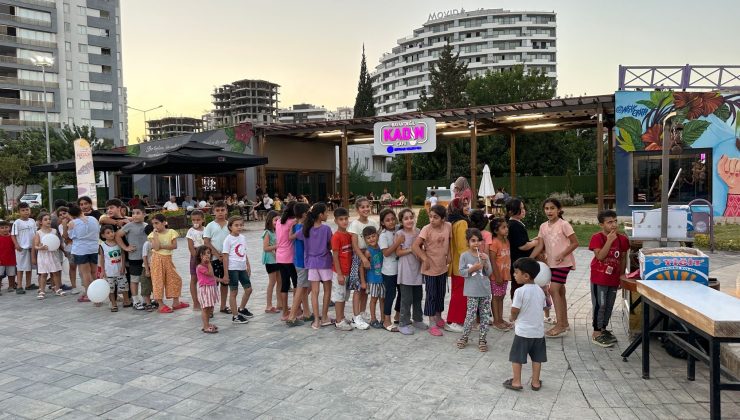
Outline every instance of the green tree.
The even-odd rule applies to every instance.
[[[350,183],[365,183],[370,182],[370,178],[365,174],[365,168],[360,165],[359,159],[355,159],[354,162],[349,164],[348,171],[348,177]]]
[[[354,118],[375,116],[375,110],[373,96],[372,83],[367,68],[364,44],[363,44],[361,64],[358,86],[354,109]]]
[[[556,90],[555,81],[546,76],[542,71],[531,70],[525,74],[523,65],[513,66],[510,71],[496,72],[489,71],[484,75],[471,79],[467,85],[466,90],[471,105],[476,106],[493,105],[545,99],[550,99],[554,97]]]

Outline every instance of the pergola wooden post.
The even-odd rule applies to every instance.
[[[342,206],[349,209],[349,191],[348,152],[348,140],[346,126],[344,126],[342,130],[342,135],[341,140],[339,157],[340,161],[340,192],[342,200]]]
[[[406,181],[407,197],[408,203],[407,207],[412,208],[413,197],[412,184],[412,154],[405,154],[406,172]]]
[[[474,117],[472,121],[472,125],[470,128],[470,170],[471,174],[470,177],[472,190],[473,188],[474,198],[477,194],[477,132],[476,121]],[[469,205],[473,206],[474,202]]]
[[[608,145],[607,154],[607,189],[609,194],[614,195],[615,193],[615,166],[614,168],[615,160],[615,144],[614,127],[607,125],[608,140],[607,147]]]
[[[266,170],[265,164],[258,167],[258,182],[263,191],[267,191]],[[257,146],[259,155],[265,156],[266,140],[266,136],[263,130],[258,137],[258,142]],[[261,197],[257,197],[257,201],[261,201]]]
[[[597,126],[596,130],[597,170],[597,193],[598,211],[604,210],[604,156],[603,133],[604,124],[603,123],[603,108],[600,102],[597,106]]]
[[[510,195],[515,197],[516,193],[516,136],[514,131],[510,131],[509,145],[510,153]]]

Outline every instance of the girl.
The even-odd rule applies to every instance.
[[[154,231],[147,236],[151,242],[150,269],[154,297],[159,307],[159,313],[171,313],[175,310],[186,308],[189,304],[180,300],[182,285],[182,280],[177,272],[172,259],[172,253],[177,247],[177,241],[178,233],[165,225],[166,219],[163,214],[155,214],[151,221]],[[166,297],[172,299],[172,307],[165,305],[163,299],[165,295],[166,290]]]
[[[468,244],[466,238],[466,231],[469,227],[469,203],[466,199],[456,198],[450,202],[447,220],[452,225],[450,244],[450,250],[451,256],[450,261],[449,274],[451,278],[451,296],[447,316],[447,324],[444,326],[445,330],[453,332],[463,332],[463,324],[466,316],[467,308],[467,301],[463,293],[464,285],[464,279],[459,270],[459,263],[460,255],[468,250]]]
[[[383,254],[383,263],[381,272],[385,288],[385,298],[383,310],[383,325],[385,329],[391,332],[398,332],[398,328],[391,323],[391,311],[393,308],[393,301],[396,299],[395,309],[397,318],[399,316],[400,308],[400,292],[396,298],[396,291],[401,289],[398,283],[398,258],[396,251],[400,245],[404,242],[404,236],[395,236],[398,221],[394,212],[392,209],[384,209],[380,214],[380,219],[382,227],[379,239],[379,246]]]
[[[570,271],[575,269],[575,260],[573,252],[578,246],[577,238],[571,225],[562,218],[563,213],[561,203],[556,198],[549,198],[543,202],[543,208],[548,220],[540,226],[538,237],[543,238],[533,253],[534,258],[544,252],[546,263],[550,267],[552,274],[550,290],[556,313],[556,325],[546,332],[546,337],[553,338],[563,336],[570,330],[568,320],[565,284]]]
[[[328,219],[328,207],[323,203],[315,203],[307,215],[302,230],[297,233],[296,238],[304,241],[305,261],[305,267],[308,271],[308,279],[311,283],[311,297],[314,320],[312,324],[312,329],[318,329],[322,326],[332,325],[328,315],[333,275],[332,268],[333,261],[331,251],[331,243],[332,233],[331,228],[323,224]],[[318,297],[320,286],[323,286],[323,303],[321,317],[319,316]]]
[[[503,314],[503,301],[506,291],[508,283],[511,279],[510,270],[511,264],[510,247],[508,239],[508,234],[509,230],[505,219],[501,218],[495,218],[490,222],[491,230],[495,236],[492,240],[489,252],[493,271],[490,277],[490,283],[492,296],[493,314],[493,324],[494,328],[504,331],[509,331],[512,325],[504,321]]]
[[[121,292],[124,299],[124,308],[129,303],[128,292],[129,287],[125,277],[125,255],[121,247],[115,240],[115,229],[113,225],[102,225],[100,234],[102,241],[99,248],[99,262],[98,264],[101,268],[101,277],[107,280],[110,289],[109,298],[111,306],[111,312],[118,312],[117,299],[118,292]]]
[[[523,202],[517,198],[512,198],[506,202],[506,209],[508,220],[508,237],[510,249],[510,257],[512,262],[524,257],[529,257],[532,251],[538,243],[538,238],[529,241],[527,230],[522,220],[526,214],[526,210]],[[515,281],[511,283],[510,295],[513,300],[514,292],[520,285]],[[513,279],[513,264],[511,264],[509,279]]]
[[[378,229],[378,224],[368,218],[371,212],[371,202],[365,197],[361,196],[355,199],[355,206],[359,217],[350,224],[348,231],[352,236],[352,246],[354,254],[350,271],[349,280],[350,291],[354,291],[353,296],[353,322],[356,327],[363,330],[369,329],[369,324],[364,320],[363,315],[367,306],[367,295],[366,291],[363,287],[360,277],[360,268],[370,269],[370,262],[365,255],[366,244],[362,232],[365,227],[372,226]]]
[[[72,241],[71,252],[75,263],[82,277],[83,288],[86,290],[92,280],[93,275],[97,269],[98,255],[99,225],[95,217],[82,214],[81,207],[72,204],[69,208],[69,217],[63,220],[64,239]],[[85,292],[78,298],[78,302],[90,302]],[[77,201],[84,202],[86,197],[82,197]]]
[[[479,230],[482,234],[483,240],[479,242],[480,251],[488,256],[493,237],[491,232],[485,229],[488,227],[489,221],[485,214],[483,210],[474,210],[470,212],[469,218],[470,222],[470,226]]]
[[[421,330],[428,330],[428,325],[423,322],[422,307],[422,279],[420,261],[413,252],[414,245],[419,234],[419,230],[415,224],[415,216],[412,210],[406,208],[398,212],[402,228],[395,233],[395,243],[401,243],[395,250],[398,257],[398,283],[400,287],[399,296],[401,300],[400,309],[400,326],[398,330],[405,335],[410,335],[414,333],[414,327]],[[411,326],[412,314],[412,307],[414,324]]]
[[[301,320],[297,320],[298,317],[309,313],[308,296],[310,292],[311,283],[308,279],[308,270],[305,265],[305,245],[303,240],[297,238],[297,232],[303,231],[303,224],[310,208],[308,204],[297,202],[294,207],[294,212],[297,223],[292,227],[291,237],[294,241],[295,250],[294,257],[294,263],[297,273],[297,286],[290,313],[289,318],[286,322],[288,326],[294,326],[301,325],[304,321],[312,322],[316,319],[312,316],[308,316]],[[304,309],[299,312],[301,305]]]
[[[438,205],[430,207],[429,215],[430,223],[423,227],[413,244],[413,252],[422,261],[421,270],[422,277],[426,287],[426,300],[423,314],[429,317],[429,333],[434,336],[443,336],[442,330],[446,325],[441,315],[444,310],[445,291],[448,268],[450,261],[450,242],[452,227],[449,222],[444,221],[447,214],[445,207]],[[405,294],[404,289],[401,296]],[[404,221],[404,231],[406,230]]]
[[[32,262],[37,265],[37,273],[39,276],[39,284],[42,285],[38,290],[37,299],[45,299],[44,285],[46,284],[47,277],[51,277],[53,292],[59,296],[65,296],[66,292],[61,289],[61,273],[62,267],[57,254],[59,250],[50,251],[47,246],[43,244],[43,239],[48,235],[58,236],[56,232],[51,228],[51,216],[47,213],[41,213],[39,216],[39,224],[40,228],[35,234],[33,241],[33,246],[37,253],[32,253]]]
[[[464,278],[464,294],[467,298],[467,310],[462,337],[456,342],[459,349],[465,348],[477,314],[480,318],[480,331],[478,347],[480,352],[484,352],[488,350],[486,338],[491,311],[490,283],[488,279],[492,271],[491,264],[486,253],[482,252],[480,244],[484,240],[481,232],[475,228],[468,228],[466,232],[466,239],[470,248],[459,257],[459,272]]]
[[[68,260],[69,268],[68,274],[70,279],[71,289],[69,293],[74,294],[78,294],[81,292],[77,288],[77,268],[71,253],[71,249],[72,241],[68,239],[65,239],[65,232],[64,221],[70,219],[69,213],[69,208],[65,206],[57,208],[58,222],[58,230],[61,241],[60,250],[67,259]]]
[[[282,308],[282,321],[287,321],[289,317],[288,294],[291,288],[291,283],[294,289],[297,287],[297,272],[293,263],[295,251],[293,241],[291,237],[292,228],[296,221],[294,211],[295,202],[291,202],[285,208],[280,219],[275,225],[276,245],[277,247],[275,253],[277,263],[280,270],[281,281],[280,300],[279,304]],[[276,204],[275,209],[279,210]]]
[[[198,282],[196,269],[200,262],[197,256],[197,249],[204,245],[203,232],[204,234],[204,228],[203,224],[204,220],[204,213],[200,210],[193,210],[190,215],[192,224],[186,235],[188,243],[188,247],[190,254],[190,273],[191,277],[190,286],[190,293],[193,300],[193,310],[200,310],[201,308],[200,302],[198,298],[198,293],[197,284]]]
[[[213,315],[213,307],[220,302],[220,291],[217,285],[217,280],[214,275],[210,260],[211,260],[211,252],[209,248],[205,246],[200,246],[196,249],[195,258],[199,263],[196,268],[198,283],[197,294],[202,310],[201,316],[203,325],[202,332],[207,333],[218,333],[218,327],[208,322]],[[222,279],[218,279],[219,282],[227,282]]]
[[[232,323],[239,324],[246,324],[253,315],[247,308],[248,301],[252,292],[252,288],[250,279],[251,275],[251,267],[248,256],[246,238],[241,234],[243,227],[244,221],[241,216],[232,216],[228,218],[227,226],[229,230],[229,234],[224,240],[222,252],[224,265],[228,273],[229,302],[232,313]],[[243,290],[240,306],[236,306],[236,298],[240,284]]]
[[[279,219],[279,214],[275,211],[271,211],[266,215],[265,222],[265,229],[262,235],[263,247],[262,261],[268,275],[268,287],[266,293],[266,302],[265,313],[278,313],[279,311],[276,307],[272,306],[273,290],[278,294],[277,281],[279,273],[279,268],[276,262],[275,255],[275,251],[277,248],[275,230],[275,224]]]

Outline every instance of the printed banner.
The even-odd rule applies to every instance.
[[[87,196],[91,198],[93,208],[97,208],[97,195],[95,174],[91,147],[87,140],[80,138],[74,141],[74,148],[78,197]]]
[[[378,155],[393,155],[413,153],[424,153],[433,152],[436,148],[436,124],[434,119],[430,118],[379,122],[374,124],[374,153]]]

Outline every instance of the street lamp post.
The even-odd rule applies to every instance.
[[[136,111],[142,112],[144,117],[144,123],[145,123],[144,127],[145,131],[143,140],[145,141],[146,139],[146,124],[147,120],[146,117],[146,113],[163,107],[163,105],[159,105],[159,106],[144,110],[136,108],[131,106],[127,106],[127,108],[132,109]]]
[[[45,56],[38,56],[31,59],[34,65],[41,67],[42,73],[42,82],[43,96],[42,100],[45,119],[45,136],[47,164],[51,164],[49,132],[49,125],[47,104],[46,95],[47,94],[45,80],[45,68],[53,66],[54,62],[53,58]],[[47,171],[48,195],[49,210],[52,210],[53,202],[53,196],[52,173]]]

